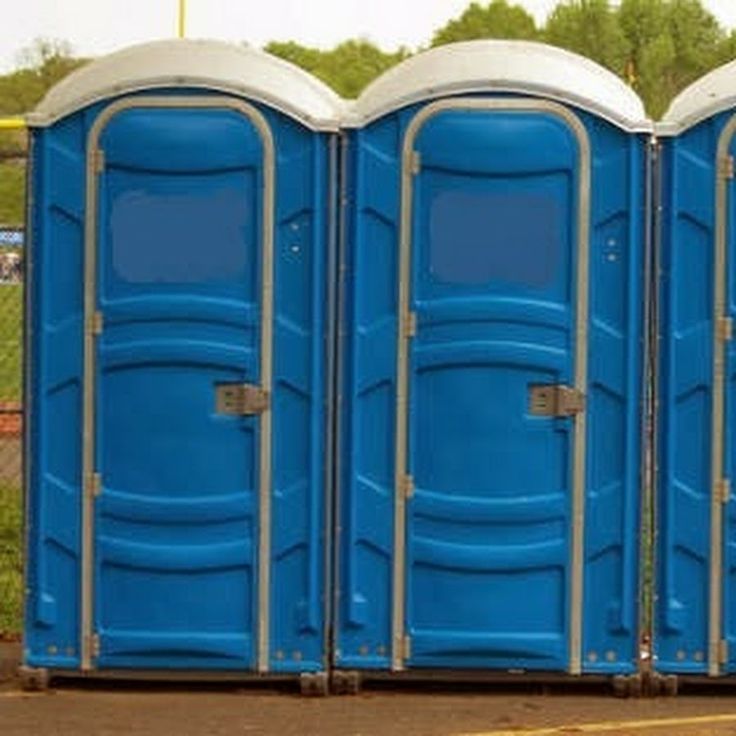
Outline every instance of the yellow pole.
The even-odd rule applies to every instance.
[[[22,117],[18,116],[14,116],[12,117],[0,117],[0,130],[18,130],[25,129],[26,125],[25,121]]]
[[[178,38],[185,38],[186,21],[186,0],[179,0],[178,27]]]

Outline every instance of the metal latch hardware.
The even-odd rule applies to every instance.
[[[719,341],[727,342],[731,340],[733,336],[733,320],[729,317],[720,317],[717,322],[717,333]]]
[[[269,393],[259,386],[246,383],[223,383],[216,385],[215,391],[216,395],[216,411],[221,414],[236,415],[250,415],[261,414],[269,408],[270,402]]]
[[[560,384],[537,384],[530,385],[529,396],[529,410],[532,415],[554,417],[566,417],[575,415],[584,411],[585,407],[585,395],[576,388]]]
[[[729,179],[733,179],[736,172],[736,167],[733,156],[729,155],[719,159],[718,166],[719,174],[722,178]]]

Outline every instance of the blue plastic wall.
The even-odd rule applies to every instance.
[[[412,637],[408,668],[568,670],[571,487],[569,456],[572,420],[528,417],[526,383],[573,380],[574,268],[576,253],[575,185],[579,175],[577,149],[570,130],[556,118],[540,113],[497,113],[491,118],[455,111],[431,120],[420,133],[421,173],[415,180],[414,239],[419,243],[436,236],[447,243],[444,253],[431,254],[414,244],[410,302],[418,317],[418,331],[410,349],[408,470],[415,475],[416,491],[407,504],[407,633]],[[347,135],[345,160],[347,205],[344,215],[339,436],[339,467],[335,666],[381,670],[391,667],[397,316],[401,146],[408,126],[421,105],[395,112]],[[582,656],[584,673],[630,673],[638,667],[641,422],[647,137],[631,135],[584,111],[573,110],[587,130],[592,150],[590,268]],[[544,282],[544,268],[506,232],[531,243],[550,230],[561,244],[559,280],[539,291],[512,288],[518,279]],[[493,219],[476,207],[474,219],[443,221],[442,211],[421,218],[436,191],[492,198]],[[431,275],[434,268],[461,275],[472,286],[458,293]],[[480,227],[492,232],[497,250],[474,263],[477,242]],[[553,205],[545,228],[535,229],[540,191]],[[478,446],[477,421],[495,445]],[[476,182],[488,173],[490,184],[475,191]],[[494,283],[487,270],[507,274]],[[460,340],[458,348],[447,349],[447,340]]]
[[[711,544],[711,472],[713,356],[713,287],[714,281],[716,164],[718,139],[732,112],[726,112],[708,119],[677,137],[661,139],[662,216],[661,239],[659,392],[659,470],[656,543],[657,573],[654,626],[656,668],[664,672],[691,674],[707,673]],[[732,501],[724,507],[723,570],[723,638],[731,643],[729,661],[722,666],[725,673],[736,671],[734,640],[736,589],[734,582],[735,519]],[[731,342],[726,350],[725,476],[731,477],[736,458],[729,428],[733,417],[734,355]],[[730,225],[727,238],[726,314],[734,316],[734,228]],[[729,220],[733,222],[733,184],[729,184]]]
[[[98,459],[127,493],[139,486],[151,497],[159,491],[141,469],[151,467],[165,489],[181,489],[135,507],[132,496],[104,483],[96,513],[94,622],[102,637],[98,668],[115,667],[253,670],[255,664],[258,514],[255,419],[216,417],[209,381],[203,394],[192,365],[208,365],[217,381],[241,380],[248,366],[257,381],[259,320],[260,209],[254,205],[246,223],[199,222],[195,202],[170,220],[180,226],[166,235],[192,241],[185,229],[196,228],[202,248],[181,255],[206,271],[210,237],[241,236],[251,252],[224,257],[247,260],[243,284],[211,272],[188,307],[186,285],[169,305],[153,298],[140,283],[137,260],[99,240],[98,296],[104,313],[107,299],[113,304],[99,346],[97,428]],[[328,337],[331,136],[314,133],[267,106],[257,105],[271,127],[276,147],[273,354],[272,515],[270,671],[283,673],[322,670],[326,666],[325,607],[327,474],[325,455],[328,434],[326,357]],[[92,125],[111,99],[32,132],[32,178],[29,340],[28,552],[25,661],[32,666],[75,669],[80,666],[80,571],[82,484],[82,344],[86,142]],[[212,180],[232,178],[250,203],[262,201],[262,149],[253,125],[233,112],[175,109],[150,115],[127,113],[114,117],[102,135],[112,173],[101,177],[100,219],[107,234],[106,199],[126,190],[129,205],[148,187],[171,187],[172,203],[177,201],[176,179],[192,164],[206,193],[210,160]],[[223,138],[201,147],[180,164],[166,147],[203,125]],[[158,223],[152,218],[113,223],[139,249],[156,245]],[[179,373],[126,372],[126,366],[164,363],[179,360]],[[155,94],[202,94],[202,90],[170,89]],[[210,475],[211,487],[199,487],[191,478]],[[136,191],[135,176],[152,174]],[[192,439],[191,452],[179,443],[183,437]],[[197,312],[211,295],[211,309]],[[236,485],[243,495],[224,495]],[[115,281],[122,268],[130,278]],[[207,419],[195,426],[195,412]]]

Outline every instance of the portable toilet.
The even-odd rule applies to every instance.
[[[657,129],[661,149],[659,187],[661,194],[659,321],[658,393],[659,403],[656,543],[655,668],[665,673],[718,676],[736,673],[736,563],[736,515],[729,491],[736,455],[733,427],[736,392],[736,367],[731,328],[736,306],[734,287],[736,232],[734,225],[734,155],[736,151],[736,61],[716,69],[693,84],[674,100]]]
[[[328,338],[331,296],[336,138],[341,102],[325,85],[294,66],[254,49],[214,42],[176,40],[139,45],[91,62],[54,87],[31,116],[27,443],[28,553],[25,658],[27,678],[81,671],[98,675],[151,670],[304,675],[305,688],[326,684],[326,545]]]
[[[337,688],[354,688],[364,672],[408,671],[412,677],[431,670],[619,675],[618,684],[638,672],[640,500],[647,174],[652,127],[636,94],[612,73],[579,56],[534,42],[477,41],[439,47],[403,62],[369,86],[350,110],[344,162],[341,315],[338,585],[334,663]]]

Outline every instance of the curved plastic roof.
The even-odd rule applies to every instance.
[[[684,90],[672,101],[661,122],[657,124],[658,133],[665,135],[674,135],[691,127],[719,112],[736,106],[736,61],[732,61],[706,74]]]
[[[651,131],[653,125],[646,115],[642,101],[631,88],[610,71],[585,58],[558,48],[535,42],[516,41],[480,40],[441,46],[410,58],[388,71],[370,85],[350,108],[349,125],[357,127],[407,105],[423,100],[461,93],[497,91],[534,94],[574,105],[589,111],[629,131]]]
[[[198,87],[244,96],[275,108],[316,130],[336,130],[345,104],[333,91],[319,80],[292,64],[257,49],[215,41],[183,40],[177,39],[152,42],[130,47],[95,60],[71,74],[51,89],[27,120],[28,124],[35,127],[47,126],[64,117],[95,102],[124,93],[166,87]]]

